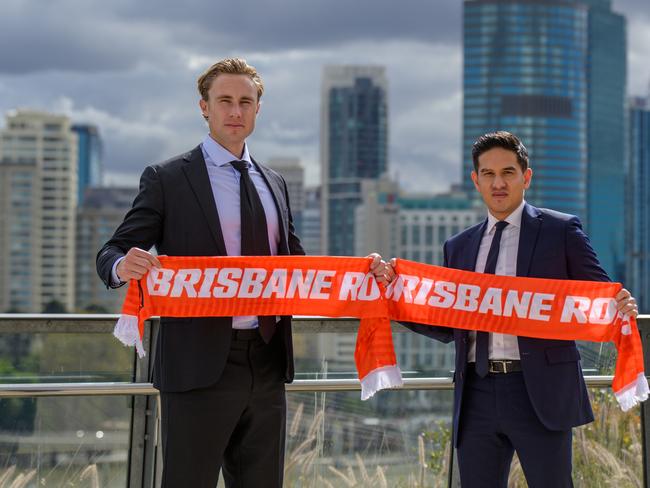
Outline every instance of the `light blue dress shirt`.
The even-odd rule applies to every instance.
[[[277,255],[280,231],[277,211],[274,199],[268,186],[260,173],[252,163],[246,143],[241,158],[237,158],[208,135],[202,143],[202,149],[215,201],[228,256],[241,256],[240,182],[240,173],[229,163],[237,159],[249,162],[249,174],[256,188],[265,211],[271,255]],[[258,327],[258,321],[256,316],[233,317],[233,328],[243,329]]]

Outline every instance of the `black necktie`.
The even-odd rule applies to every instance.
[[[476,363],[475,370],[480,377],[485,377],[488,372],[489,332],[476,332],[476,347],[475,349]],[[484,273],[495,274],[499,252],[502,233],[508,222],[504,221],[498,221],[495,226],[496,230],[491,243],[485,266]]]
[[[235,161],[230,163],[240,174],[240,207],[241,229],[241,256],[262,256],[271,254],[269,242],[266,217],[263,206],[258,193],[249,175],[247,161]],[[276,316],[258,316],[260,334],[266,343],[270,342],[276,327]]]

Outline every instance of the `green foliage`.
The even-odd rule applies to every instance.
[[[80,313],[104,314],[107,314],[112,312],[108,310],[106,306],[99,304],[90,304],[86,306],[86,307],[82,309]]]
[[[43,309],[43,313],[50,314],[63,314],[67,313],[67,309],[63,303],[55,299],[53,299],[44,305]]]
[[[428,451],[426,462],[428,468],[437,476],[446,476],[448,469],[450,453],[451,436],[452,436],[450,423],[439,420],[435,424],[437,428],[436,430],[425,432],[424,437]]]
[[[132,348],[123,347],[115,338],[108,334],[98,334],[94,333],[84,334],[48,334],[43,337],[39,347],[41,354],[39,365],[39,371],[43,376],[60,374],[85,376],[85,381],[131,381],[134,361],[134,352]]]
[[[28,433],[33,431],[37,408],[37,398],[0,398],[0,431],[9,432],[13,434],[20,433]],[[34,359],[28,355],[23,357],[8,354],[0,358],[0,382],[10,382],[11,377],[18,377],[24,374],[25,368],[33,367]],[[18,448],[18,444],[14,442],[7,442],[2,447],[0,454],[0,465],[7,465]],[[2,341],[5,349],[7,345],[7,341]],[[19,382],[26,382],[22,378]],[[8,339],[4,337],[1,339]]]

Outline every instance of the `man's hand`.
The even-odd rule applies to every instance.
[[[381,256],[377,253],[372,253],[366,257],[373,259],[370,265],[370,270],[373,274],[377,282],[382,284],[386,286],[392,282],[396,275],[392,266],[384,261]]]
[[[136,247],[132,247],[127,253],[117,266],[115,271],[119,279],[125,282],[131,279],[139,280],[143,276],[153,267],[162,267],[157,257],[150,253]]]
[[[636,318],[638,315],[638,307],[635,298],[631,296],[630,292],[624,288],[619,291],[615,298],[616,300],[616,307],[619,312],[623,313]]]

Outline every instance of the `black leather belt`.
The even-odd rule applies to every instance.
[[[237,341],[251,341],[261,339],[258,328],[254,328],[252,329],[232,329],[232,340]]]
[[[488,372],[491,373],[502,374],[506,373],[519,372],[522,370],[520,360],[488,360]]]
[[[522,371],[521,364],[521,360],[514,360],[507,359],[503,360],[488,360],[488,373],[497,374],[502,374]],[[472,362],[467,364],[471,368],[475,368],[476,362]]]

